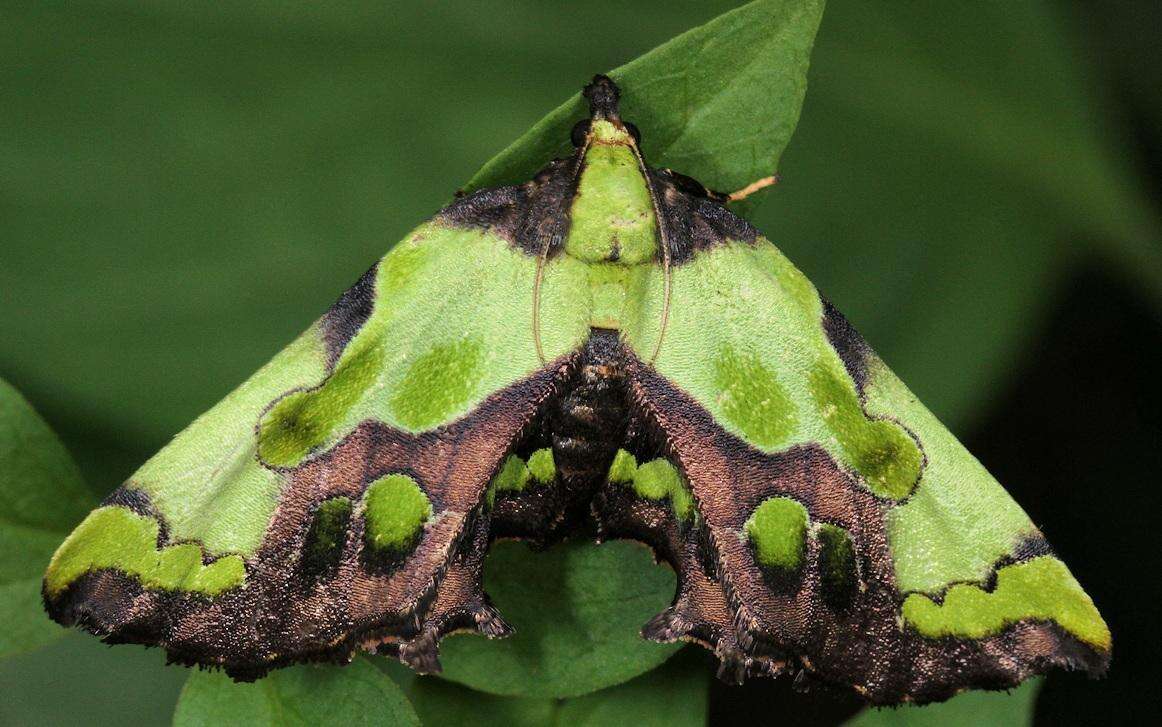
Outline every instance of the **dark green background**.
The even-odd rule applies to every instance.
[[[96,493],[104,493],[295,335],[409,228],[438,209],[477,168],[586,80],[735,5],[729,2],[443,3],[438,6],[283,2],[36,3],[35,8],[0,7],[0,374],[22,390],[63,437]],[[1046,724],[1109,717],[1154,698],[1159,641],[1147,592],[1158,561],[1148,524],[1159,486],[1162,399],[1157,386],[1162,288],[1157,164],[1162,143],[1162,70],[1156,38],[1162,15],[1151,3],[891,3],[832,2],[823,18],[801,124],[781,162],[782,184],[761,202],[752,218],[850,318],[920,397],[972,447],[1041,525],[1106,615],[1116,636],[1113,673],[1103,683],[1062,675],[1049,678],[1037,709]],[[78,723],[167,722],[185,670],[161,667],[162,655],[73,635],[40,651],[0,662],[0,723]],[[842,698],[792,696],[784,685],[758,684],[734,691],[714,687],[710,710],[722,723],[751,710],[774,719],[833,721],[852,707]]]

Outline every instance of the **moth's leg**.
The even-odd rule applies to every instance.
[[[460,542],[441,579],[434,598],[422,617],[416,616],[416,635],[405,641],[379,645],[378,653],[394,656],[419,673],[436,673],[441,671],[438,655],[438,641],[448,633],[470,631],[492,638],[501,638],[513,633],[512,627],[507,624],[493,605],[482,587],[482,570],[490,539],[490,517],[488,509],[483,506],[472,514],[464,536]]]
[[[778,183],[781,179],[780,175],[776,173],[756,180],[737,190],[725,196],[725,202],[738,202],[744,200],[751,195],[761,190],[774,185]]]

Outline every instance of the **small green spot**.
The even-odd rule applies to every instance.
[[[318,389],[291,393],[279,401],[261,420],[258,438],[258,456],[268,464],[281,467],[295,467],[314,450],[330,440],[349,412],[362,398],[375,381],[382,367],[382,351],[377,345],[370,345],[342,358],[334,371]]]
[[[1044,556],[998,569],[995,589],[991,593],[971,584],[955,584],[948,589],[940,605],[922,593],[909,594],[903,605],[903,618],[922,635],[933,638],[950,636],[977,639],[999,633],[1008,626],[1022,620],[1033,619],[1053,622],[1082,641],[1101,651],[1108,651],[1111,644],[1110,632],[1093,603],[1062,562],[1051,556]]]
[[[340,496],[323,500],[317,508],[304,545],[304,567],[307,572],[317,574],[332,570],[338,565],[346,539],[353,507],[351,498]]]
[[[787,572],[795,571],[801,566],[805,551],[808,512],[801,503],[786,497],[772,497],[761,503],[743,527],[756,552],[756,558],[761,566]]]
[[[534,480],[541,484],[552,483],[556,478],[556,469],[551,448],[543,448],[532,453],[529,458],[527,467]]]
[[[660,458],[635,466],[635,458],[622,449],[616,456],[610,471],[610,482],[632,483],[634,492],[643,499],[658,501],[669,498],[677,520],[684,521],[690,519],[694,513],[694,502],[688,487],[681,474],[673,464],[664,458]]]
[[[919,478],[923,457],[916,443],[899,424],[894,421],[870,419],[863,412],[853,383],[847,375],[826,364],[819,363],[810,372],[810,387],[812,395],[822,414],[828,428],[835,437],[843,451],[843,462],[862,476],[872,492],[879,496],[892,499],[901,499],[909,494]]]
[[[454,343],[438,345],[415,360],[399,384],[390,403],[398,422],[416,431],[422,431],[447,422],[458,413],[471,397],[483,373],[483,347],[478,340],[464,339]]]
[[[822,590],[825,598],[832,607],[842,609],[849,605],[858,585],[855,552],[851,537],[845,529],[826,523],[819,526],[817,535],[820,547],[819,564]]]
[[[634,491],[642,498],[653,500],[661,500],[668,496],[674,488],[680,487],[678,473],[675,467],[666,460],[660,458],[641,464],[638,468],[633,480]]]
[[[493,480],[492,485],[496,491],[514,491],[518,492],[524,490],[530,479],[530,472],[524,461],[519,456],[511,455],[505,461],[501,469]]]
[[[638,466],[635,457],[627,451],[619,449],[615,456],[607,477],[608,481],[612,483],[628,483],[633,481]]]
[[[397,556],[408,552],[415,546],[424,525],[432,514],[431,503],[419,486],[411,477],[403,474],[393,474],[377,479],[369,485],[364,498],[365,544],[374,555]]]
[[[160,527],[155,519],[137,514],[123,507],[107,506],[94,510],[68,537],[53,556],[45,576],[45,587],[49,596],[56,597],[79,577],[89,572],[106,568],[118,570],[139,580],[144,587],[167,591],[189,592],[212,596],[243,584],[245,580],[245,563],[239,555],[223,556],[208,564],[203,564],[202,550],[197,544],[187,543],[156,548]]]
[[[490,508],[495,504],[496,493],[505,491],[518,492],[523,491],[530,481],[531,475],[524,460],[516,455],[510,455],[504,462],[501,468],[490,483],[487,493],[487,501]]]
[[[796,427],[797,419],[794,404],[771,370],[764,365],[757,355],[739,352],[727,344],[721,350],[715,362],[715,384],[719,392],[718,399],[726,418],[737,427],[751,444],[768,449],[774,448],[783,443]]]
[[[675,515],[679,521],[684,521],[689,520],[693,517],[694,511],[694,501],[691,493],[679,477],[677,485],[671,490],[670,494],[671,500]]]

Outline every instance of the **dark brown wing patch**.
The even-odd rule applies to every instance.
[[[437,670],[436,643],[445,633],[466,627],[494,637],[508,632],[481,589],[480,572],[490,530],[484,492],[504,457],[532,424],[570,364],[566,359],[488,398],[468,416],[442,430],[413,435],[374,421],[365,422],[335,448],[294,470],[258,552],[246,564],[246,584],[212,599],[143,589],[138,581],[111,569],[84,574],[58,597],[46,602],[51,616],[62,624],[82,626],[112,643],[129,642],[161,645],[175,662],[221,666],[236,679],[254,679],[275,667],[299,661],[349,661],[356,647],[377,648],[397,655],[421,671]],[[416,547],[392,569],[371,568],[360,556],[363,545],[363,517],[351,504],[358,503],[368,483],[389,473],[405,473],[419,483],[432,505],[432,515]],[[134,509],[153,510],[134,495]]]
[[[1109,660],[1050,623],[1025,621],[985,639],[926,639],[901,625],[902,595],[896,590],[884,519],[892,504],[878,499],[843,471],[821,446],[798,446],[777,454],[764,454],[722,429],[700,405],[636,359],[628,364],[631,395],[643,426],[655,428],[654,435],[688,479],[699,514],[699,526],[682,531],[661,516],[638,516],[615,532],[651,542],[678,569],[680,588],[673,606],[645,627],[645,636],[662,640],[685,639],[705,644],[722,659],[722,676],[740,682],[745,676],[795,673],[797,683],[817,681],[849,685],[874,704],[940,701],[965,688],[1004,689],[1053,666],[1101,672]],[[746,521],[762,502],[777,497],[793,499],[807,509],[811,525],[800,570],[792,582],[772,583],[745,534]],[[617,507],[606,507],[606,517],[615,522]],[[643,522],[656,523],[647,534],[641,532]]]

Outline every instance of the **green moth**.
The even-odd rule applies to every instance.
[[[574,154],[550,162],[528,183],[463,195],[397,245],[300,338],[177,437],[80,524],[54,555],[44,579],[44,599],[51,617],[115,641],[161,645],[176,662],[220,666],[240,680],[304,660],[348,661],[358,649],[393,655],[420,672],[438,672],[437,642],[449,632],[467,630],[498,638],[511,632],[482,589],[481,567],[491,540],[505,536],[551,542],[592,521],[601,537],[642,540],[676,569],[679,587],[672,605],[642,628],[646,639],[697,642],[714,652],[725,680],[782,675],[849,686],[874,704],[942,700],[965,688],[1006,688],[1055,666],[1102,674],[1110,659],[1111,635],[1092,602],[1018,505],[886,367],[850,325],[770,242],[726,207],[731,200],[678,173],[649,167],[640,154],[637,128],[619,118],[617,86],[600,75],[584,90],[592,113],[573,129]]]

